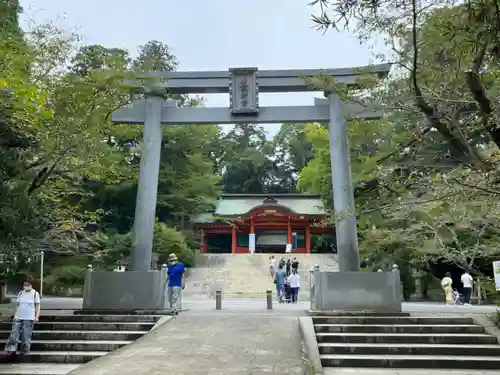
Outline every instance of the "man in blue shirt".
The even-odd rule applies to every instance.
[[[283,264],[280,263],[278,270],[276,272],[274,281],[276,285],[277,297],[279,302],[282,302],[283,300],[284,287],[286,275],[284,269]]]
[[[185,267],[183,263],[178,261],[177,256],[173,253],[168,256],[168,267],[167,271],[168,275],[168,298],[169,306],[175,316],[181,308],[181,303],[182,291],[185,287]]]

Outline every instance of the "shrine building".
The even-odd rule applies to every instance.
[[[327,215],[320,195],[302,194],[221,194],[213,210],[196,216],[193,220],[195,227],[200,230],[201,237],[200,246],[200,252],[221,253],[246,253],[253,251],[260,253],[284,253],[288,250],[294,253],[311,253],[311,237],[317,235],[332,236],[333,228],[324,224]]]

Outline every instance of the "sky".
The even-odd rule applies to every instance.
[[[307,5],[311,0],[256,0],[248,1],[226,0],[143,0],[137,3],[118,0],[93,0],[79,1],[57,0],[20,0],[25,12],[23,19],[24,25],[29,20],[39,23],[50,21],[69,29],[77,29],[86,44],[100,44],[106,47],[126,48],[134,54],[138,47],[153,39],[167,43],[180,62],[179,70],[187,71],[200,70],[225,70],[236,67],[257,67],[261,69],[319,69],[364,66],[373,62],[371,52],[350,33],[331,31],[325,34],[315,29],[311,20],[311,13],[317,13],[317,9]],[[260,106],[297,105],[310,105],[319,93],[285,93],[275,94],[268,93],[259,95]],[[229,95],[210,95],[206,97],[208,106],[229,106]],[[279,125],[270,125],[265,128],[271,134],[279,130]]]

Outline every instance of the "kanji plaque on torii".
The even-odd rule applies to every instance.
[[[253,115],[257,114],[259,110],[258,93],[258,79],[257,75],[258,71],[257,68],[234,68],[229,70],[229,76],[230,80],[229,84],[230,108],[232,115]]]

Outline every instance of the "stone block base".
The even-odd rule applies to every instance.
[[[82,309],[89,311],[93,310],[108,311],[123,311],[145,310],[156,311],[165,309],[165,284],[167,275],[165,271],[139,271],[113,272],[97,270],[93,271],[87,271],[85,283]]]
[[[124,315],[141,316],[165,316],[174,315],[172,309],[152,310],[128,310],[114,309],[104,310],[98,309],[100,310],[90,309],[84,309],[78,310],[73,311],[73,315],[113,315],[120,316]]]
[[[399,272],[325,272],[321,271],[314,273],[314,287],[311,306],[312,310],[317,311],[348,311],[382,313],[398,313],[402,311],[401,298],[402,293]]]

